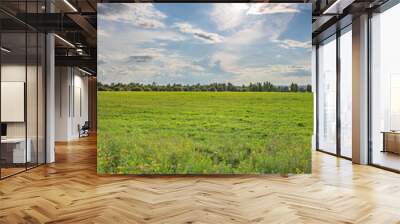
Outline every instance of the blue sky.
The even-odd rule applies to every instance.
[[[117,82],[128,83],[133,82],[166,84],[170,83],[191,84],[201,83],[202,84],[218,82],[225,83],[230,82],[237,85],[268,81],[278,85],[289,84],[293,82],[301,84],[309,84],[311,80],[311,4],[276,3],[146,3],[98,3],[98,78],[100,82],[106,83]]]

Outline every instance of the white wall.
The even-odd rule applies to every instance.
[[[71,88],[71,112],[70,127],[71,127],[69,135],[74,139],[79,137],[78,125],[82,126],[86,120],[88,122],[88,81],[87,77],[82,76],[82,74],[78,70],[74,69],[73,74],[74,72],[73,78],[74,76],[73,82]]]
[[[2,82],[23,82],[26,86],[26,101],[23,101],[21,107],[17,108],[7,107],[1,107],[2,113],[22,113],[22,120],[15,122],[5,122],[7,125],[7,138],[24,138],[26,135],[29,140],[31,150],[32,160],[35,163],[38,157],[40,163],[44,163],[45,156],[44,155],[45,145],[44,138],[45,132],[44,128],[45,124],[44,115],[44,98],[45,100],[44,91],[45,93],[43,79],[44,75],[40,66],[32,65],[25,66],[25,64],[11,63],[4,63],[1,67]],[[19,93],[23,95],[25,90],[23,86]],[[2,98],[8,98],[7,95],[2,95]],[[7,94],[4,90],[2,88],[2,94]],[[26,111],[26,121],[24,116]],[[21,110],[19,111],[11,111],[13,110]]]
[[[16,81],[25,82],[25,76],[26,72],[25,70],[26,68],[24,63],[24,65],[14,64],[3,64],[1,67],[1,81]],[[7,136],[10,137],[25,137],[25,122],[8,122],[7,125]],[[6,110],[8,108],[1,108],[2,110]]]
[[[69,108],[69,94],[68,96],[70,81],[69,68],[65,67],[56,67],[55,70],[55,128],[55,141],[68,141],[69,124],[68,126]]]
[[[1,114],[1,122],[25,122],[24,114],[25,116],[25,107],[25,82],[7,82],[1,81],[1,109],[2,107]],[[35,106],[34,108],[36,108],[36,104]]]
[[[19,64],[3,64],[1,67],[1,82],[22,82],[26,83],[25,77],[27,72],[29,74],[36,73],[36,66],[27,66]],[[25,130],[26,122],[7,122],[7,135],[10,137],[25,137]],[[28,96],[27,102],[28,106],[34,107],[36,113],[36,88],[27,88],[27,98]],[[28,109],[27,119],[28,119],[28,138],[30,133],[29,130],[33,129],[36,130],[36,123],[37,115]],[[36,86],[36,80],[28,80],[30,85]],[[0,108],[3,110],[7,110],[9,108]],[[30,103],[34,103],[33,105],[29,105]]]
[[[55,141],[70,141],[79,138],[78,125],[83,125],[88,119],[88,78],[81,72],[78,69],[70,67],[56,67],[55,98]]]
[[[20,81],[25,82],[25,74],[26,76],[25,68],[26,70],[25,64],[21,65],[15,64],[3,64],[1,67],[2,82],[3,81]]]

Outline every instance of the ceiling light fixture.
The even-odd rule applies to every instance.
[[[341,0],[337,0],[325,10],[324,11],[322,14],[331,14],[331,11],[334,9],[338,10],[337,9],[338,4],[340,1]]]
[[[76,51],[78,55],[85,55],[86,54],[82,48],[77,48]]]
[[[354,2],[356,0],[337,0],[327,8],[322,14],[325,15],[331,14],[334,15],[342,14],[344,9],[346,8]]]
[[[3,51],[7,53],[10,53],[12,51],[6,48],[2,47],[0,48],[2,52]]]
[[[75,45],[65,39],[60,36],[56,34],[53,35],[65,43],[73,48],[75,48]]]
[[[78,11],[68,0],[64,0],[64,3],[68,5],[74,12],[78,12]]]
[[[89,72],[85,70],[78,67],[78,71],[79,70],[84,73],[90,76],[91,76],[93,75]]]

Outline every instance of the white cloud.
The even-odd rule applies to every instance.
[[[124,38],[127,40],[131,42],[137,43],[144,42],[157,42],[161,40],[166,41],[182,41],[186,39],[184,36],[176,32],[167,30],[132,30],[125,34],[126,35],[120,34],[122,35],[129,38]]]
[[[274,64],[274,65],[255,67],[242,68],[237,70],[236,74],[231,81],[235,84],[240,84],[253,82],[268,81],[278,85],[287,84],[293,82],[300,84],[305,84],[309,83],[310,75],[311,73],[309,65],[302,65],[298,66],[296,65],[292,65]]]
[[[238,27],[240,25],[244,22],[244,18],[249,7],[248,4],[242,3],[225,3],[223,4],[219,3],[215,3],[212,10],[210,14],[211,19],[213,20],[219,30],[226,30]]]
[[[245,27],[239,30],[232,35],[226,38],[226,45],[232,45],[230,44],[241,45],[246,45],[251,44],[269,34],[265,31],[264,25],[262,21],[257,21],[248,26]]]
[[[175,25],[174,26],[178,28],[181,32],[191,34],[197,39],[201,40],[207,43],[219,43],[223,41],[223,37],[216,33],[207,32],[188,23],[175,23]]]
[[[99,58],[103,61],[107,61],[107,64],[99,64],[99,80],[105,83],[116,82],[122,82],[127,83],[131,82],[150,83],[154,81],[159,81],[160,84],[166,84],[170,81],[172,82],[178,78],[183,78],[186,76],[195,74],[200,75],[206,72],[206,70],[189,57],[184,56],[180,54],[169,51],[163,48],[142,48],[138,47],[137,49],[130,52],[125,52],[123,57],[121,53],[117,57],[112,54],[105,54],[105,52],[101,52]]]
[[[126,23],[128,23],[138,27],[147,28],[161,28],[165,27],[164,20],[167,16],[158,10],[150,3],[98,3],[98,15],[99,19],[104,20]]]
[[[288,3],[254,3],[252,4],[251,4],[246,14],[251,15],[273,14],[282,13],[297,13],[301,11],[298,8],[298,4]]]
[[[211,61],[212,65],[219,65],[221,69],[227,72],[232,73],[233,73],[239,69],[239,63],[238,63],[240,58],[239,54],[237,54],[231,51],[218,51],[213,55],[211,57]]]
[[[310,80],[310,65],[308,61],[304,61],[298,60],[289,65],[285,64],[280,64],[264,65],[260,64],[256,65],[251,65],[243,63],[242,59],[246,56],[241,55],[234,51],[225,51],[216,52],[212,57],[211,61],[213,65],[218,65],[223,71],[233,75],[229,82],[240,85],[243,84],[247,84],[251,82],[269,81],[277,85],[295,82],[301,84],[307,84]]]
[[[268,3],[241,3],[219,4],[217,3],[213,5],[213,9],[210,15],[218,29],[223,30],[228,30],[233,31],[230,36],[225,36],[225,42],[228,44],[239,44],[241,45],[250,44],[262,38],[267,40],[278,40],[281,34],[286,31],[296,12],[299,12],[298,5],[300,4]],[[270,14],[276,14],[272,18]],[[281,43],[284,44],[294,44],[292,43]]]
[[[302,41],[293,40],[289,39],[284,39],[286,40],[276,40],[273,42],[277,42],[280,47],[288,49],[299,48],[311,49],[311,41],[302,42]]]
[[[299,65],[286,65],[282,60],[283,55],[275,56],[283,64],[267,65],[262,60],[256,61],[249,61],[248,57],[252,57],[252,53],[245,53],[248,48],[253,44],[257,44],[261,41],[269,42],[273,45],[282,47],[288,49],[307,48],[311,46],[311,42],[304,42],[288,39],[280,40],[281,34],[286,31],[296,12],[298,12],[298,4],[273,4],[269,3],[265,4],[255,3],[253,4],[247,4],[248,9],[242,9],[241,13],[234,14],[240,17],[243,23],[230,23],[229,16],[223,20],[223,16],[219,17],[224,25],[222,28],[235,28],[231,35],[225,37],[223,45],[211,56],[211,66],[218,65],[223,71],[233,75],[231,82],[237,84],[261,81],[270,81],[277,84],[286,84],[293,81],[302,84],[308,82],[308,68],[306,63]],[[269,14],[275,14],[272,18]],[[296,64],[296,62],[291,62],[291,64]]]
[[[102,29],[98,29],[97,31],[97,35],[100,36],[106,36],[104,37],[109,36],[109,33]]]
[[[175,74],[181,72],[201,72],[205,71],[205,70],[202,66],[194,64],[194,63],[190,58],[177,54],[173,54],[162,58],[159,63],[162,64],[163,70],[161,71],[168,71],[172,74]]]
[[[223,4],[219,3],[215,3],[211,12],[210,16],[219,30],[228,30],[240,27],[240,26],[249,22],[252,20],[264,19],[266,14],[284,14],[286,15],[301,12],[298,8],[299,4],[287,3],[225,3]],[[263,17],[253,17],[257,15],[264,15]]]
[[[134,51],[139,45],[144,44],[157,44],[154,46],[162,46],[166,44],[166,42],[177,41],[183,41],[188,38],[177,32],[172,30],[158,29],[148,29],[128,28],[124,27],[123,29],[118,30],[111,26],[103,27],[104,32],[111,34],[109,35],[98,35],[98,46],[113,53],[126,52],[128,53]],[[118,34],[113,34],[118,32]]]
[[[278,64],[263,66],[249,66],[243,65],[240,61],[242,57],[237,54],[226,52],[218,52],[212,56],[212,63],[217,64],[221,67],[220,68],[226,72],[236,74],[240,76],[246,76],[244,77],[251,76],[256,77],[263,74],[267,74],[274,73],[278,74],[289,73],[295,72],[303,70],[309,70],[311,66],[307,64],[295,65],[291,64],[291,65]],[[264,78],[260,80],[265,80]]]

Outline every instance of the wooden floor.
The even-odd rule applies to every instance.
[[[1,174],[2,176],[0,177],[5,177],[10,176],[17,173],[22,172],[26,170],[25,167],[23,168],[0,168],[1,170]]]
[[[40,167],[4,180],[0,181],[0,223],[173,223],[374,223],[400,223],[400,175],[372,167],[353,165],[348,161],[317,152],[313,154],[313,174],[284,177],[273,175],[260,176],[194,177],[136,177],[132,176],[100,177],[96,175],[96,153],[95,138],[87,138],[81,141],[57,145],[57,163]]]
[[[375,149],[373,156],[373,160],[374,164],[380,165],[386,167],[397,170],[400,170],[400,155],[398,154],[393,153],[389,152],[383,152],[376,150]]]

